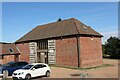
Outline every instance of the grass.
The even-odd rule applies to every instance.
[[[77,68],[68,66],[64,66],[52,65],[48,65],[51,67],[57,67],[70,69],[79,70],[88,70],[100,68],[105,67],[114,66],[110,64],[101,64],[103,65],[93,67],[83,68]]]

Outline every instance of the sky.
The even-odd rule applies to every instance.
[[[2,39],[0,42],[14,42],[30,31],[34,28],[39,25],[42,25],[48,23],[54,22],[58,20],[58,18],[64,19],[75,18],[79,20],[85,24],[92,27],[95,30],[103,35],[102,41],[103,45],[109,37],[112,36],[118,36],[118,3],[116,2],[3,2],[2,5]]]

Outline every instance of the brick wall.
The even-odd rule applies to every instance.
[[[97,37],[79,37],[80,47],[80,67],[89,67],[99,65],[103,64],[102,63],[102,49],[101,38]],[[77,39],[75,38],[66,38],[62,39],[57,39],[55,44],[56,46],[56,64],[62,66],[67,66],[78,67],[78,60],[77,45]],[[29,62],[30,60],[29,55],[30,57],[29,43],[26,43],[22,44],[17,44],[18,47],[21,53],[20,56],[20,60],[24,60]]]
[[[20,44],[16,44],[20,51],[19,60],[21,61],[25,61],[30,62],[30,56],[29,43],[22,43]]]
[[[14,57],[16,56],[13,55],[7,55],[9,56],[4,56],[4,58],[2,62],[4,62],[1,64],[5,64],[9,62],[14,61]]]
[[[102,49],[101,38],[97,37],[81,37],[79,38],[80,44],[80,66],[83,67],[89,67],[99,65],[103,64],[102,63]]]
[[[62,39],[58,40],[56,40],[56,64],[58,65],[60,65],[63,66],[61,65],[66,66],[64,65],[68,66],[77,67],[78,63],[77,50],[77,42],[76,38],[68,38],[64,39],[60,40]]]
[[[101,38],[97,37],[79,37],[80,49],[80,67],[90,67],[100,65],[102,64],[102,51]],[[66,38],[64,39],[56,40],[56,64],[59,65],[67,66],[78,67],[78,59],[77,46],[77,42],[76,38]]]
[[[17,56],[19,57],[19,55],[16,56],[16,55],[6,55],[3,57],[3,59],[0,59],[0,64],[5,64],[12,61],[18,61],[19,58],[17,58]],[[17,59],[16,58],[17,58]]]

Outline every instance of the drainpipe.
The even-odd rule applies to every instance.
[[[80,66],[80,45],[79,38],[80,37],[76,36],[77,42],[77,47],[78,59],[78,69]]]

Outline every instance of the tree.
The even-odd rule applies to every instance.
[[[110,56],[110,58],[115,58],[120,59],[120,39],[115,37],[110,37],[107,41],[104,48],[105,48],[105,49],[104,53],[107,54],[111,55]]]

